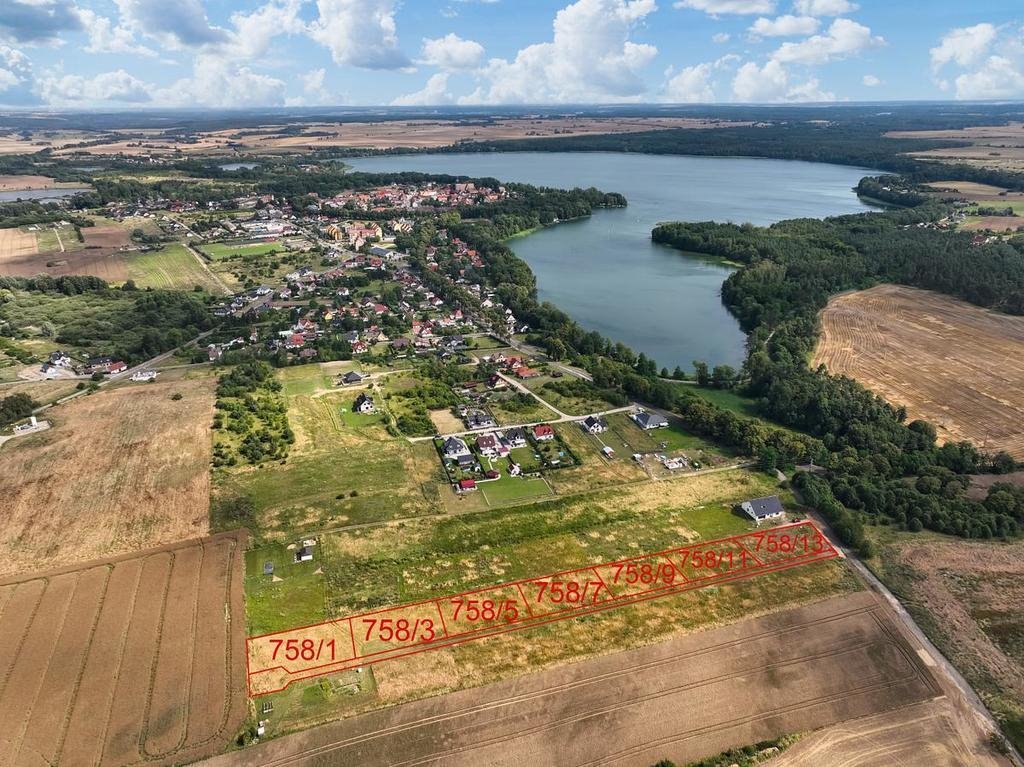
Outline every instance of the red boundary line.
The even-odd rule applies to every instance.
[[[838,557],[839,553],[812,521],[802,521],[767,530],[698,543],[675,549],[557,573],[551,575],[511,582],[460,593],[449,597],[454,598],[516,586],[530,615],[516,622],[479,628],[453,635],[448,635],[438,598],[397,606],[349,617],[348,622],[354,657],[315,666],[308,666],[293,672],[282,666],[274,666],[254,671],[250,671],[249,652],[246,653],[247,677],[252,698],[284,690],[294,681],[343,671],[378,662],[400,658],[437,649],[442,649],[493,636],[531,628],[706,587],[751,579],[759,575],[778,572],[819,561],[827,561]],[[763,564],[749,550],[748,553],[759,564],[738,571],[718,573],[697,580],[685,580],[679,584],[664,585],[631,594],[615,596],[592,605],[581,605],[574,609],[558,609],[535,616],[522,588],[522,584],[552,579],[560,575],[589,572],[601,579],[598,568],[660,557],[673,553],[731,542],[743,537],[762,536],[795,527],[810,527],[821,539],[823,546],[821,552],[810,552],[778,562]],[[359,656],[355,648],[355,631],[352,621],[359,618],[421,606],[433,604],[440,614],[445,635],[424,646],[399,647]],[[253,693],[251,685],[251,677],[269,673],[280,670],[291,677],[281,688]],[[270,636],[289,634],[309,628],[338,624],[340,620],[336,619],[285,630],[249,637],[247,643]],[[390,653],[387,657],[373,657]]]

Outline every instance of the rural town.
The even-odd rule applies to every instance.
[[[991,1],[913,21],[905,9],[829,0],[763,2],[600,0],[410,4],[365,0],[239,4],[13,0],[0,14],[0,766],[181,766],[710,767],[1024,767],[1024,65],[1021,10]]]

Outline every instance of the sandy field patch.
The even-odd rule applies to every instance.
[[[0,192],[50,189],[59,187],[60,183],[49,177],[38,175],[0,175]]]
[[[960,228],[966,231],[989,231],[1000,232],[1009,231],[1013,232],[1024,228],[1024,217],[1016,216],[982,216],[969,218]]]
[[[0,763],[22,767],[73,765],[124,767],[131,765],[177,765],[224,751],[239,732],[247,712],[244,684],[244,608],[242,594],[245,534],[226,534],[16,580],[0,581],[0,710],[6,723],[0,736]]]
[[[0,270],[9,262],[16,262],[23,259],[34,257],[37,252],[37,243],[35,234],[31,232],[25,232],[18,228],[2,228],[0,232]]]
[[[887,137],[900,138],[950,139],[957,140],[1000,139],[1019,140],[1024,141],[1024,122],[1010,122],[1005,125],[993,126],[977,126],[960,129],[921,130],[915,131],[890,131],[883,135]]]
[[[831,373],[851,376],[895,405],[906,407],[909,419],[922,418],[936,425],[941,441],[970,440],[986,451],[1005,450],[1019,459],[1024,458],[1024,433],[1019,426],[1024,418],[1024,318],[1002,315],[932,292],[891,285],[883,285],[833,298],[822,314],[822,336],[811,364],[825,364]]]
[[[125,227],[118,224],[99,224],[92,227],[86,227],[81,230],[85,241],[85,248],[117,249],[130,244],[129,232]]]
[[[972,165],[1007,170],[1019,170],[1024,168],[1024,122],[1011,122],[1002,126],[978,126],[961,129],[926,131],[894,131],[884,134],[888,137],[895,138],[955,140],[970,142],[967,146],[955,148],[943,148],[911,153],[915,157],[940,161],[961,161]]]
[[[0,449],[0,474],[5,481],[4,514],[0,516],[0,573],[19,573],[107,556],[201,536],[208,532],[210,440],[209,426],[213,411],[213,381],[206,379],[108,389],[75,399],[45,412],[54,427],[48,431],[9,442]],[[184,398],[174,402],[172,393],[180,392]]]
[[[862,592],[686,636],[639,649],[616,653],[486,686],[377,711],[208,760],[209,767],[258,763],[296,766],[357,761],[363,765],[423,764],[558,767],[650,764],[667,757],[680,765],[734,746],[887,711],[933,697],[940,688],[888,616],[887,610],[869,594]]]
[[[430,418],[435,427],[440,434],[450,434],[464,430],[465,426],[461,420],[453,414],[449,409],[428,411]]]

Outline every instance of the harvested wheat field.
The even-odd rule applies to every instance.
[[[364,767],[404,765],[574,767],[616,765],[649,765],[664,757],[682,764],[732,747],[895,709],[938,695],[939,686],[890,618],[886,607],[865,591],[690,635],[643,648],[608,655],[445,696],[391,707],[207,760],[209,767],[257,764],[297,765],[359,764]]]
[[[25,232],[18,228],[2,228],[0,232],[0,270],[9,262],[35,256],[37,252],[37,243],[35,234],[31,232]]]
[[[812,365],[825,364],[830,372],[852,377],[894,405],[906,407],[909,419],[923,418],[936,426],[941,441],[969,440],[987,451],[1005,450],[1018,459],[1024,459],[1024,430],[1019,426],[1024,419],[1024,318],[998,314],[949,297],[927,291],[892,285],[881,285],[870,289],[834,297],[822,314],[822,335]]]
[[[0,517],[0,574],[20,573],[98,558],[205,535],[208,531],[210,439],[209,428],[213,410],[213,380],[208,379],[128,386],[79,397],[45,412],[54,427],[48,431],[8,442],[0,449],[0,474],[4,479],[4,512]],[[175,391],[184,395],[180,401],[170,399]]]
[[[245,535],[236,532],[17,580],[0,581],[0,764],[21,767],[72,765],[123,767],[139,764],[178,765],[225,750],[237,734],[247,713],[244,683],[244,611],[242,592]]]
[[[806,736],[781,755],[762,763],[764,767],[889,767],[896,765],[903,767],[993,767],[1004,763],[997,759],[975,738],[965,738],[963,723],[949,700],[944,698],[920,703],[898,710],[843,723]]]

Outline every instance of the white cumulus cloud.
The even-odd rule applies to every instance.
[[[395,17],[396,0],[317,0],[318,18],[310,25],[309,32],[311,37],[329,50],[335,63],[369,69],[380,70],[408,68],[412,64],[399,47]]]
[[[225,108],[237,108],[255,106],[279,106],[285,103],[286,84],[280,79],[254,71],[246,66],[242,66],[215,55],[202,54],[195,58],[191,77],[181,78],[169,86],[154,93],[154,101],[167,106],[195,106]]]
[[[992,99],[1015,99],[1024,97],[1024,25],[1006,25],[998,27],[987,22],[968,27],[956,28],[949,31],[930,52],[932,69],[938,88],[943,91],[954,90],[957,99],[975,100]],[[960,72],[953,77],[949,70]]]
[[[682,8],[702,11],[710,15],[733,14],[767,14],[775,12],[775,0],[677,0],[674,4],[674,8]]]
[[[748,30],[751,35],[758,37],[781,37],[786,36],[809,35],[819,31],[819,21],[811,16],[796,16],[787,14],[771,19],[764,17],[759,17]]]
[[[825,101],[835,101],[835,94],[821,89],[819,81],[814,77],[802,83],[793,84],[785,67],[778,60],[770,60],[760,67],[754,62],[748,62],[739,68],[733,80],[732,86],[734,99],[741,102]]]
[[[989,23],[981,23],[973,26],[953,29],[942,38],[937,46],[930,50],[931,61],[933,69],[937,70],[949,63],[954,62],[963,67],[970,67],[982,59],[996,38],[997,32],[996,27]]]
[[[815,35],[799,42],[785,42],[771,55],[774,60],[785,63],[791,62],[803,64],[822,64],[832,60],[849,57],[872,47],[883,45],[885,39],[872,35],[870,28],[850,19],[841,18],[833,21],[825,34]]]
[[[665,100],[674,103],[709,103],[715,100],[714,92],[711,81],[714,65],[706,63],[686,67],[669,78],[665,88]]]
[[[89,77],[71,74],[42,77],[38,84],[41,96],[51,106],[71,106],[85,104],[115,102],[136,104],[151,101],[151,87],[122,69]]]
[[[422,90],[396,97],[391,103],[392,106],[424,106],[448,104],[453,101],[451,94],[447,92],[449,74],[445,73],[436,73],[429,78]]]
[[[795,10],[801,14],[813,16],[837,16],[854,12],[860,7],[856,4],[846,0],[795,0],[794,5]]]
[[[862,79],[862,84],[867,87],[876,87],[882,85],[883,81],[876,76],[871,74],[865,74]]]
[[[483,61],[485,51],[482,45],[475,41],[461,38],[452,32],[442,38],[425,38],[419,63],[447,70],[465,70],[477,68]]]
[[[637,24],[656,9],[655,0],[578,0],[559,11],[553,21],[553,41],[531,45],[519,51],[513,60],[491,59],[481,71],[482,84],[465,103],[508,103],[636,101],[647,89],[640,72],[656,58],[657,50],[653,45],[634,42],[630,37]]]
[[[155,51],[137,42],[131,30],[121,25],[115,26],[109,18],[99,15],[90,9],[78,8],[77,12],[83,28],[89,39],[89,43],[85,50],[89,53],[102,53],[131,54],[152,57],[157,55]]]
[[[1003,56],[990,56],[981,67],[973,71],[959,75],[955,80],[956,95],[958,99],[976,100],[989,99],[1014,99],[1024,97],[1024,68],[1019,61],[1015,61]]]
[[[209,23],[202,0],[116,0],[123,24],[134,33],[156,39],[169,48],[174,49],[218,43],[226,40],[226,31]]]

